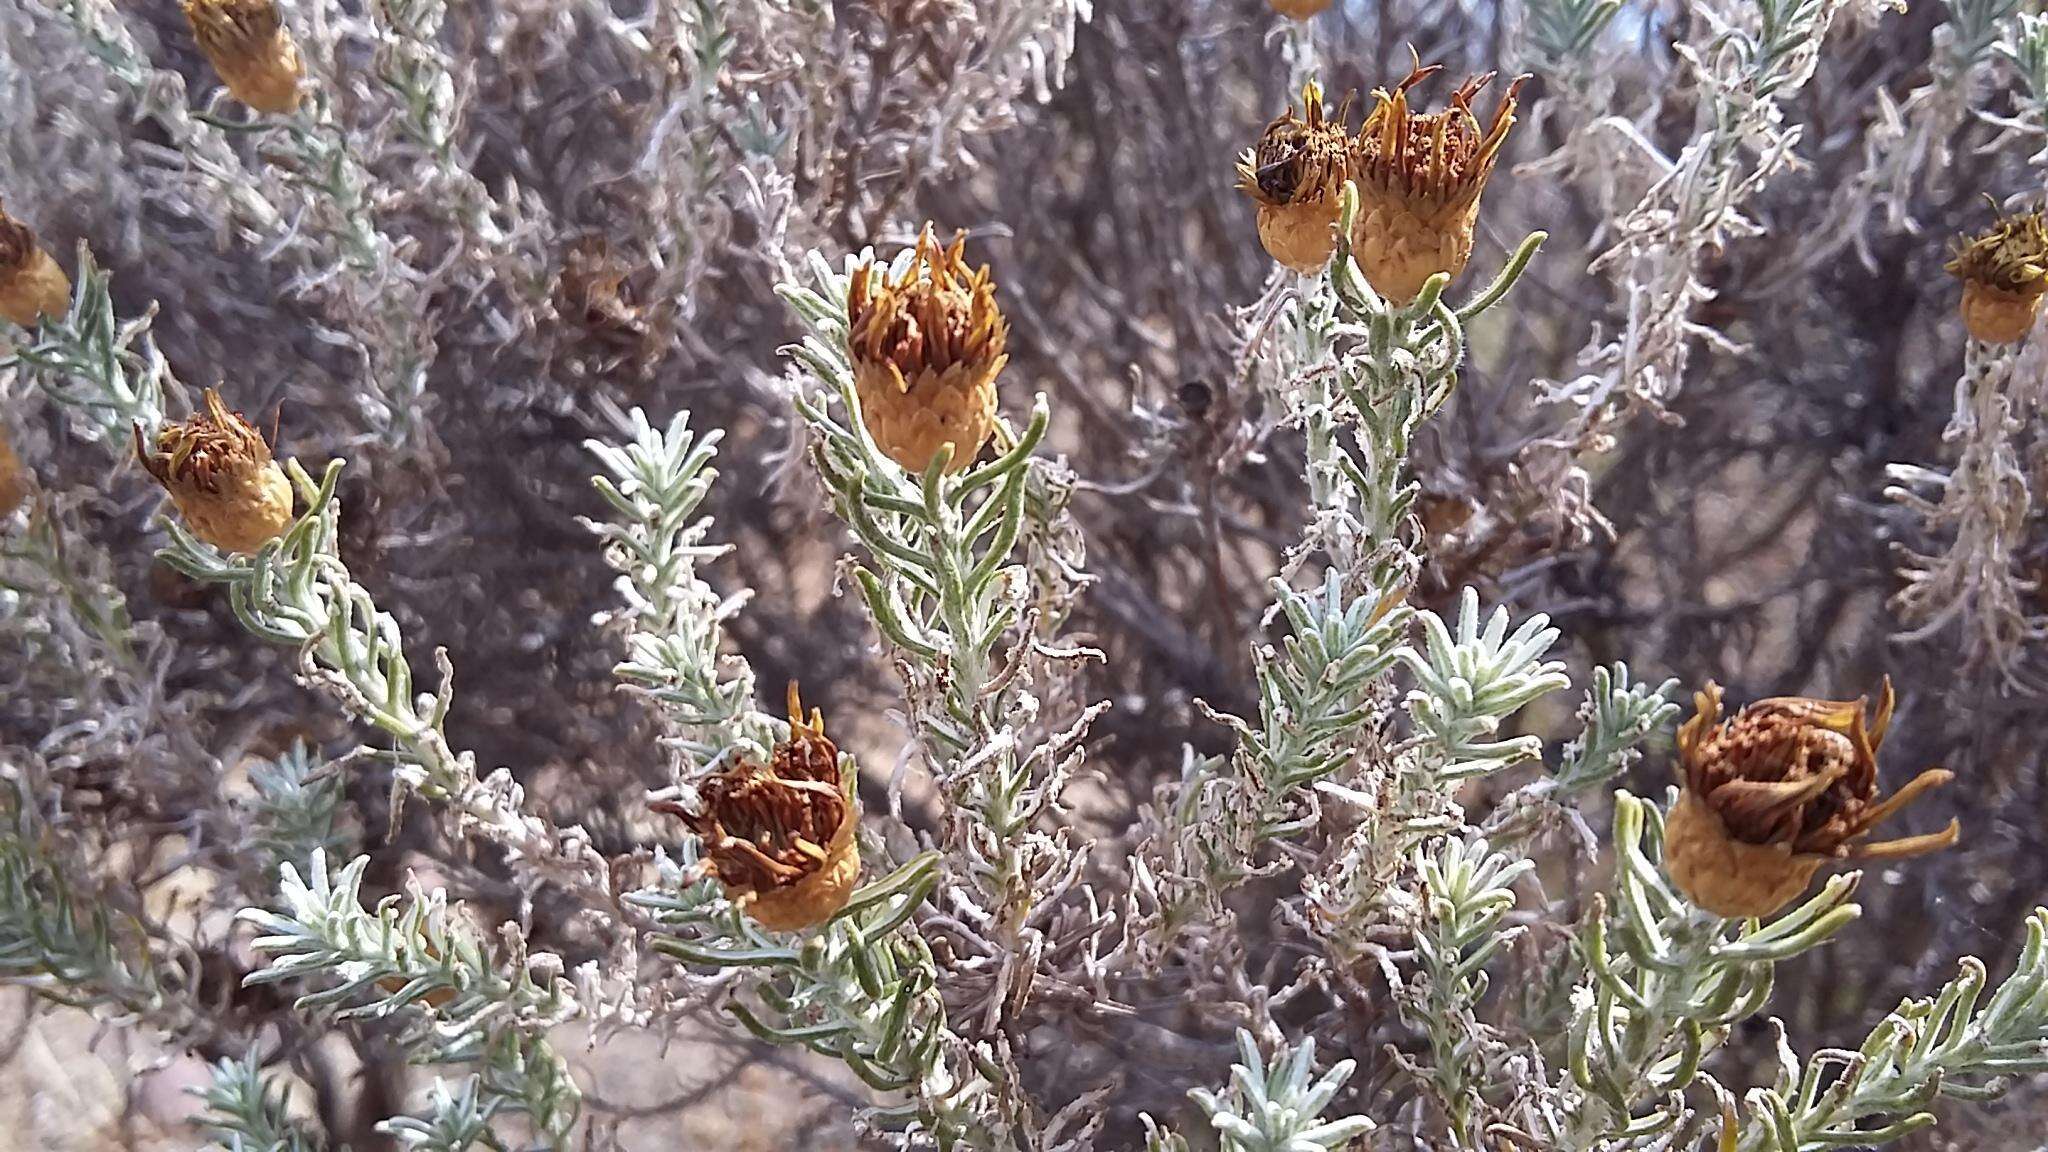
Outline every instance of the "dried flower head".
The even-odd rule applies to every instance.
[[[861,871],[856,840],[858,821],[852,802],[852,772],[842,772],[837,747],[825,734],[822,716],[815,708],[805,720],[796,684],[788,688],[791,735],[773,748],[768,764],[742,757],[701,784],[696,812],[674,801],[658,801],[653,809],[678,816],[702,840],[706,871],[722,885],[728,897],[761,926],[774,931],[797,931],[821,924],[846,905]]]
[[[63,316],[69,308],[71,286],[67,276],[51,257],[40,247],[32,230],[10,217],[0,207],[0,318],[23,327],[33,327],[41,317]]]
[[[167,491],[194,535],[228,552],[252,553],[285,531],[292,521],[292,488],[261,434],[239,413],[229,411],[214,388],[204,390],[203,411],[186,420],[165,424],[156,434],[153,446],[146,444],[140,425],[135,428],[136,455],[144,467]]]
[[[2044,294],[2048,294],[2048,216],[2038,210],[2001,218],[1984,234],[1962,243],[1945,269],[1963,281],[1961,314],[1970,336],[1991,343],[2019,342],[2031,331]]]
[[[181,7],[199,45],[232,96],[259,112],[288,115],[299,107],[302,69],[296,45],[284,24],[274,0],[181,0]]]
[[[1270,5],[1278,14],[1297,21],[1305,21],[1326,10],[1331,6],[1334,0],[1269,0]]]
[[[1007,361],[1007,325],[996,304],[988,267],[970,270],[964,258],[964,234],[944,249],[927,223],[910,260],[899,272],[869,260],[854,270],[848,290],[849,347],[863,424],[879,448],[899,465],[915,473],[926,468],[946,444],[953,448],[947,472],[966,469],[994,430],[997,411],[996,379]]]
[[[1683,790],[1666,823],[1666,858],[1673,880],[1696,905],[1724,916],[1768,916],[1803,893],[1821,864],[1834,859],[1900,859],[1953,845],[1960,831],[1955,820],[1942,832],[1869,844],[1860,841],[1918,796],[1952,778],[1947,770],[1927,769],[1889,798],[1879,799],[1876,756],[1893,712],[1894,696],[1888,677],[1874,711],[1866,698],[1848,702],[1789,697],[1760,700],[1723,722],[1721,689],[1711,681],[1696,696],[1696,715],[1679,729],[1678,742]]]
[[[4,522],[20,507],[25,503],[31,490],[31,477],[25,465],[19,458],[5,434],[4,429],[0,429],[0,522]]]
[[[1333,120],[1326,118],[1321,86],[1312,80],[1304,85],[1302,115],[1297,117],[1292,107],[1268,125],[1256,146],[1246,151],[1238,161],[1239,188],[1256,201],[1258,235],[1269,256],[1303,275],[1316,273],[1327,265],[1335,248],[1335,228],[1340,208],[1339,193],[1347,174],[1349,142],[1344,123],[1349,105],[1348,97]]]
[[[647,338],[647,322],[641,318],[641,307],[631,299],[625,267],[618,263],[602,236],[593,236],[572,246],[561,261],[561,278],[557,284],[562,313],[589,330],[636,346]]]
[[[1421,67],[1420,61],[1394,91],[1374,90],[1374,105],[1351,148],[1350,175],[1358,188],[1359,206],[1353,227],[1354,254],[1373,289],[1396,304],[1413,300],[1429,277],[1440,272],[1456,277],[1470,258],[1480,198],[1514,120],[1519,91],[1528,76],[1516,78],[1498,103],[1491,125],[1483,126],[1472,110],[1472,101],[1494,77],[1494,72],[1470,78],[1453,93],[1448,109],[1420,115],[1412,110],[1407,92],[1442,66]]]

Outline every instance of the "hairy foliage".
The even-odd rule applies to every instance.
[[[660,1147],[708,1122],[707,1145],[1004,1149],[1805,1149],[1934,1139],[2014,1152],[2037,1144],[2048,1036],[2042,692],[2048,692],[2047,344],[1966,339],[1945,265],[1952,244],[2036,203],[2048,154],[2048,20],[2015,0],[1538,0],[1456,6],[1203,0],[921,2],[292,0],[278,6],[301,79],[296,112],[259,114],[227,93],[177,6],[34,0],[0,8],[0,202],[71,280],[69,307],[0,331],[0,976],[65,1022],[120,1030],[204,1086],[150,1119],[228,1148]],[[1709,678],[1735,699],[1854,696],[1888,673],[1899,693],[1882,773],[1945,764],[1963,842],[1939,856],[1834,871],[1773,917],[1729,920],[1696,907],[1676,879],[1670,733]],[[1273,267],[1233,162],[1309,79],[1331,94],[1399,85],[1412,60],[1445,65],[1412,98],[1435,108],[1463,74],[1534,72],[1479,211],[1469,270],[1392,301],[1370,287],[1360,188],[1336,187],[1333,263],[1311,276]],[[902,274],[927,222],[988,265],[1006,339],[988,448],[907,471],[869,430],[846,296],[863,258]],[[802,931],[765,928],[682,825],[720,773],[761,770],[795,734],[779,706],[794,681],[832,719],[861,875]],[[193,533],[131,456],[209,383],[270,441],[294,499],[291,527],[251,552],[224,552]],[[949,339],[941,290],[890,354],[908,395],[920,347]]]

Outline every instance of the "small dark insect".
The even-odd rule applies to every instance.
[[[1259,167],[1256,173],[1256,182],[1259,190],[1276,200],[1285,201],[1292,199],[1298,185],[1299,166],[1291,154],[1287,157]]]

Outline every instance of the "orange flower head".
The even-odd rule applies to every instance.
[[[1525,76],[1513,80],[1488,125],[1482,125],[1471,104],[1495,73],[1470,78],[1452,94],[1449,108],[1433,113],[1414,112],[1408,91],[1442,67],[1419,62],[1394,91],[1375,90],[1373,107],[1352,146],[1350,169],[1360,197],[1352,235],[1354,254],[1369,282],[1379,294],[1400,305],[1413,300],[1431,276],[1442,271],[1455,279],[1470,259],[1480,199],[1512,126]]]
[[[796,684],[789,687],[790,736],[773,747],[768,763],[741,758],[700,784],[697,811],[672,801],[656,802],[654,809],[678,816],[702,842],[707,871],[744,912],[763,927],[773,931],[799,931],[821,924],[846,905],[858,880],[860,868],[856,835],[858,820],[851,798],[852,772],[842,770],[837,746],[825,735],[823,716],[814,708],[805,720]]]
[[[234,98],[260,112],[287,116],[298,108],[301,99],[299,86],[303,71],[296,45],[283,21],[274,0],[181,0],[181,8],[193,31],[196,42]]]
[[[1255,147],[1246,151],[1238,161],[1239,189],[1255,200],[1258,236],[1272,258],[1302,274],[1317,274],[1327,265],[1336,247],[1335,230],[1340,207],[1340,189],[1347,176],[1349,144],[1344,122],[1350,105],[1348,96],[1333,120],[1326,117],[1322,88],[1312,79],[1304,85],[1302,114],[1297,117],[1292,107],[1268,125]]]
[[[1990,343],[2015,343],[2023,340],[2031,330],[2048,289],[2048,217],[2040,210],[2000,218],[1986,233],[1960,244],[1946,270],[1964,282],[1960,311],[1966,328],[1972,337]]]
[[[31,476],[4,433],[4,429],[0,429],[0,523],[4,523],[13,513],[26,502],[31,491]]]
[[[184,421],[166,423],[157,433],[152,444],[146,443],[140,425],[135,428],[135,448],[140,463],[165,488],[193,535],[227,552],[253,553],[286,530],[293,520],[292,487],[261,434],[239,413],[228,410],[216,390],[209,388],[203,394],[203,411]]]
[[[65,273],[39,244],[32,230],[0,209],[0,318],[25,328],[32,328],[44,317],[62,317],[68,311],[72,287]]]
[[[1767,917],[1804,893],[1821,864],[1838,859],[1878,860],[1911,857],[1947,847],[1959,838],[1959,826],[1953,819],[1943,832],[1873,843],[1863,841],[1877,826],[1925,792],[1951,779],[1949,771],[1929,768],[1887,799],[1878,796],[1876,757],[1893,712],[1894,694],[1886,677],[1878,703],[1785,697],[1761,700],[1722,720],[1722,690],[1711,681],[1696,696],[1696,714],[1678,732],[1682,792],[1666,821],[1666,860],[1674,882],[1696,905],[1726,917]]]
[[[1276,13],[1295,21],[1305,21],[1330,8],[1334,0],[1269,0],[1270,5]]]
[[[908,262],[898,271],[870,259],[855,269],[848,286],[849,350],[864,427],[881,451],[906,470],[921,473],[947,444],[953,451],[945,470],[956,473],[968,467],[994,431],[997,415],[997,378],[1007,362],[1007,325],[995,301],[994,287],[988,268],[970,269],[964,258],[964,234],[943,248],[927,223]]]

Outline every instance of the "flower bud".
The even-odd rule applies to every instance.
[[[947,444],[953,446],[947,472],[967,469],[994,430],[997,412],[996,379],[1006,363],[1007,325],[996,304],[988,267],[970,270],[964,259],[964,234],[942,249],[928,223],[908,263],[899,262],[900,271],[868,261],[853,271],[848,290],[849,347],[864,427],[881,451],[910,472],[921,473]]]
[[[252,553],[287,529],[293,520],[292,487],[260,433],[242,415],[228,411],[217,392],[209,387],[203,395],[204,411],[186,420],[166,424],[156,434],[153,447],[146,444],[139,424],[134,431],[137,455],[144,468],[165,488],[193,535],[227,552]]]
[[[2000,219],[1987,232],[1960,245],[1945,269],[1964,282],[1960,313],[1971,337],[1990,343],[2012,343],[2024,340],[2031,330],[2048,287],[2048,220],[2040,210]]]
[[[1869,844],[1861,842],[1874,828],[1923,793],[1952,778],[1947,770],[1927,769],[1889,798],[1878,797],[1876,755],[1893,711],[1894,697],[1888,677],[1875,711],[1864,698],[1847,703],[1789,696],[1758,701],[1723,722],[1720,687],[1710,681],[1696,696],[1696,714],[1677,734],[1683,791],[1666,820],[1665,855],[1672,881],[1700,908],[1728,917],[1767,917],[1803,894],[1821,864],[1837,859],[1870,860],[1907,858],[1947,847],[1957,840],[1960,826],[1953,820],[1943,832]]]
[[[181,8],[193,31],[195,40],[232,96],[256,111],[280,115],[292,114],[299,107],[302,67],[295,43],[284,24],[274,0],[181,0]]]
[[[1303,113],[1298,119],[1291,107],[1268,125],[1255,148],[1248,150],[1238,161],[1239,188],[1257,203],[1257,231],[1263,247],[1276,261],[1304,275],[1321,272],[1334,253],[1341,187],[1347,176],[1348,139],[1343,124],[1349,102],[1339,108],[1335,121],[1326,120],[1321,86],[1312,80],[1303,87]]]
[[[678,816],[702,841],[706,872],[721,883],[728,897],[759,925],[772,931],[799,931],[819,925],[846,906],[859,878],[860,868],[856,835],[859,820],[852,802],[853,772],[842,769],[837,747],[825,734],[822,716],[815,708],[805,721],[796,685],[789,686],[790,737],[774,746],[768,764],[741,758],[700,784],[696,811],[672,801],[656,802],[654,809]]]
[[[1381,88],[1373,93],[1375,104],[1351,149],[1350,172],[1360,198],[1352,235],[1354,255],[1369,282],[1378,293],[1397,305],[1413,301],[1431,275],[1441,272],[1455,278],[1470,260],[1480,199],[1514,120],[1519,91],[1527,76],[1516,78],[1500,101],[1490,125],[1483,128],[1470,103],[1494,77],[1494,72],[1469,79],[1452,94],[1450,108],[1421,115],[1411,110],[1407,91],[1442,67],[1418,64],[1392,94]]]
[[[61,317],[68,311],[72,287],[65,273],[39,245],[32,230],[0,210],[0,318],[25,328],[34,327],[42,317]]]

